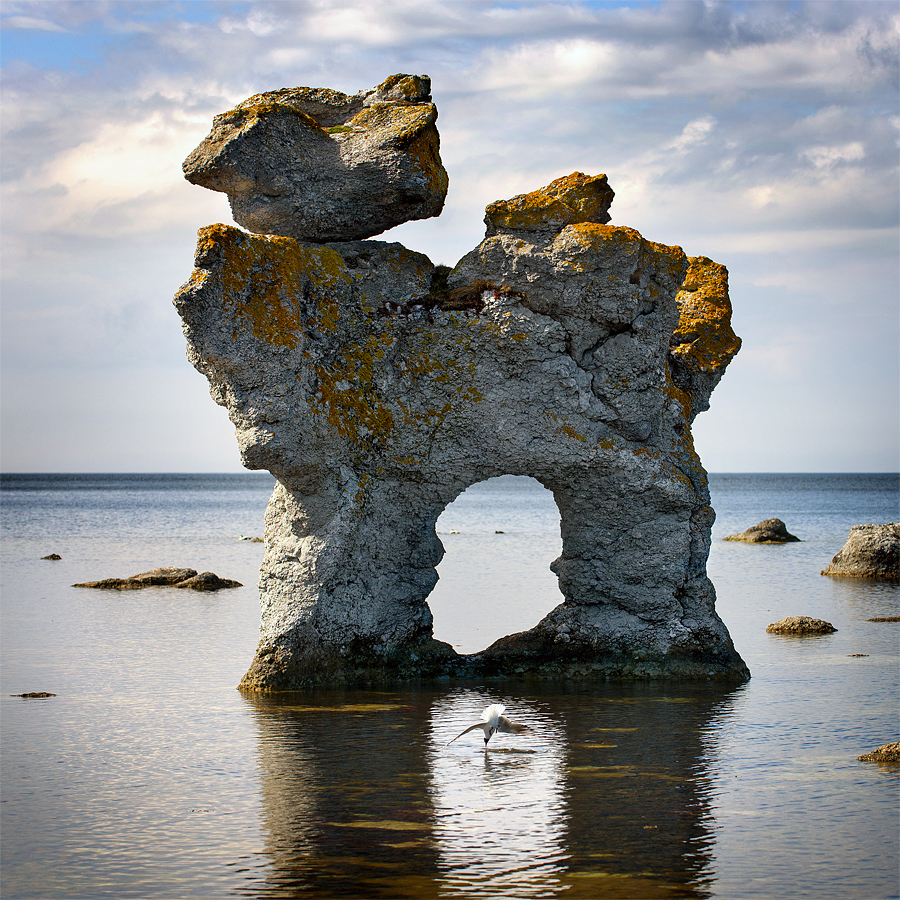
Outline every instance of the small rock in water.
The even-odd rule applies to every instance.
[[[228,579],[223,579],[212,572],[205,572],[187,579],[175,585],[175,587],[203,591],[213,591],[225,588],[241,587],[243,585],[236,581]]]
[[[871,524],[858,525],[851,528],[846,543],[821,573],[821,575],[872,578],[883,580],[900,580],[900,523],[888,523],[883,525]]]
[[[775,634],[789,634],[793,635],[804,634],[826,634],[838,631],[832,624],[820,619],[804,616],[788,616],[768,626],[765,632]]]
[[[209,591],[242,586],[240,582],[220,578],[215,573],[207,572],[198,575],[197,570],[189,568],[163,567],[125,578],[112,578],[96,581],[74,584],[73,587],[121,590],[135,590],[150,586],[165,586]]]
[[[788,532],[784,522],[777,518],[771,518],[751,527],[740,533],[725,537],[723,540],[753,543],[763,543],[772,544],[777,543],[800,542],[799,538]]]
[[[888,616],[886,617],[876,617],[867,619],[866,621],[873,622],[900,622],[900,616]]]
[[[43,699],[58,696],[54,693],[43,691],[37,692],[30,692],[19,694],[14,694],[9,696],[29,699]]]
[[[857,758],[860,761],[870,761],[893,764],[900,764],[900,742],[892,742],[880,746],[873,751],[862,755]]]
[[[60,560],[63,558],[59,554],[55,553],[50,554],[41,558],[41,559],[46,560]]]

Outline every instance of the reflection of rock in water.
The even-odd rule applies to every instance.
[[[270,862],[265,883],[246,886],[252,896],[315,896],[424,897],[474,895],[597,897],[652,896],[705,897],[711,879],[713,777],[703,741],[712,724],[730,711],[730,694],[718,688],[603,685],[593,690],[564,693],[529,685],[527,695],[456,689],[386,693],[351,691],[247,698],[257,713],[265,847]],[[487,754],[481,740],[438,750],[487,701],[503,699],[532,729],[527,736],[499,736]]]
[[[309,695],[282,695],[277,698],[246,697],[255,709],[260,731],[259,751],[265,851],[272,861],[265,884],[248,886],[251,896],[332,897],[435,897],[436,856],[431,839],[432,812],[426,787],[428,736],[425,728],[431,697],[427,693],[377,694],[362,692],[319,692]]]

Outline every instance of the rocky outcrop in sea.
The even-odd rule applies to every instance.
[[[269,470],[278,480],[266,513],[266,552],[260,573],[261,621],[259,647],[241,686],[255,691],[433,676],[664,677],[743,679],[749,674],[715,609],[715,591],[705,572],[713,517],[705,471],[692,445],[691,425],[741,344],[731,329],[726,267],[609,222],[613,191],[604,175],[573,174],[486,208],[486,237],[450,271],[398,243],[358,239],[413,215],[388,198],[414,196],[415,215],[437,214],[445,188],[425,76],[398,75],[350,100],[323,89],[294,88],[252,98],[217,120],[211,136],[184,163],[189,180],[229,193],[236,219],[255,234],[219,223],[200,230],[193,273],[176,297],[192,364],[207,377],[213,398],[229,411],[245,467]],[[505,637],[477,654],[461,655],[433,637],[428,599],[443,552],[434,524],[446,506],[477,481],[504,474],[530,475],[552,491],[560,511],[563,550],[552,566],[565,600],[531,630]],[[428,123],[403,140],[388,136],[406,115]],[[382,166],[384,145],[398,157]],[[405,175],[420,179],[410,195]]]

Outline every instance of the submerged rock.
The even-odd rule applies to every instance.
[[[19,694],[11,694],[12,697],[28,699],[43,699],[58,696],[54,693],[43,691],[39,691],[35,692],[30,692]]]
[[[784,522],[777,518],[771,518],[747,529],[743,532],[725,537],[723,540],[753,543],[761,543],[772,544],[777,543],[800,542],[799,538],[788,532]]]
[[[351,96],[330,89],[297,87],[257,94],[214,119],[212,131],[182,164],[185,176],[190,182],[227,194],[235,221],[252,232],[284,236],[319,243],[355,240],[374,236],[406,221],[431,217],[441,213],[449,181],[440,159],[436,108],[431,101],[429,76],[394,75],[375,88]]]
[[[74,584],[73,587],[124,590],[135,590],[150,586],[163,586],[192,588],[198,590],[217,590],[221,588],[238,587],[242,586],[239,582],[220,578],[209,571],[200,575],[193,568],[163,567],[125,578],[112,578],[96,581]]]
[[[900,765],[900,742],[890,742],[882,745],[870,752],[856,758],[860,761],[872,761],[881,763],[896,764]]]
[[[831,623],[821,619],[804,616],[789,616],[769,625],[766,629],[766,633],[795,635],[810,634],[828,634],[838,631]]]
[[[60,555],[56,553],[52,553],[48,555],[41,558],[43,560],[48,560],[57,561],[63,559]]]
[[[687,258],[681,248],[653,243],[633,229],[606,224],[613,193],[604,177],[574,173],[531,193],[488,205],[486,238],[449,272],[399,244],[357,240],[354,229],[337,229],[326,246],[214,225],[200,231],[193,274],[176,297],[192,364],[209,379],[211,396],[230,413],[244,466],[271,471],[277,482],[266,513],[266,552],[260,574],[262,614],[257,654],[241,686],[256,691],[429,676],[675,677],[745,679],[749,674],[715,609],[715,591],[705,572],[713,518],[706,474],[694,450],[689,428],[741,343],[730,327],[726,269],[704,257]],[[428,598],[443,551],[434,526],[443,509],[472,484],[500,474],[532,475],[553,492],[561,515],[562,555],[552,565],[565,600],[533,628],[466,657],[433,638]],[[230,167],[243,166],[236,144]]]
[[[882,580],[900,580],[900,523],[864,524],[852,527],[847,541],[844,546],[821,573],[821,575],[872,578]]]

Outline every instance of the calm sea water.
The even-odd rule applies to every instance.
[[[856,761],[858,755],[899,736],[898,695],[899,625],[866,620],[900,613],[898,586],[819,576],[854,524],[898,520],[898,476],[714,475],[710,480],[717,514],[709,571],[717,589],[719,611],[754,676],[730,691],[710,684],[560,684],[451,682],[378,691],[313,691],[260,699],[234,690],[255,649],[258,615],[256,577],[264,548],[239,538],[261,534],[270,475],[207,476],[4,476],[0,485],[2,637],[2,828],[0,890],[4,898],[432,897],[749,898],[898,898],[899,769]],[[561,599],[548,565],[559,551],[558,517],[551,496],[531,480],[508,477],[473,487],[445,512],[437,527],[447,551],[432,598],[436,635],[467,652],[535,623]],[[161,565],[189,566],[243,582],[243,588],[211,594],[160,588],[123,593],[70,588],[74,582],[131,574]],[[504,702],[512,719],[529,724],[528,735],[495,737],[486,753],[478,731],[444,747],[491,702]],[[718,539],[771,516],[779,516],[804,543],[770,547],[725,543]],[[798,640],[765,634],[765,625],[791,613],[824,617],[839,629],[832,635]],[[10,694],[44,690],[58,696],[26,701]]]

